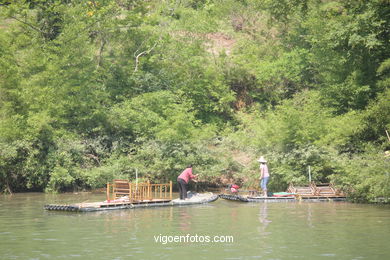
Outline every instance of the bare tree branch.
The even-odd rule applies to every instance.
[[[106,43],[106,39],[105,41],[104,36],[102,36],[100,44],[100,47],[97,59],[97,65],[96,69],[97,69],[101,66],[102,54]]]
[[[101,165],[100,162],[100,161],[98,157],[98,156],[91,154],[86,154],[86,156],[94,160],[98,163],[99,167]]]
[[[135,65],[134,72],[137,72],[138,69],[139,59],[141,56],[148,54],[156,47],[159,41],[157,41],[150,49],[142,52],[135,56],[135,55],[138,51],[138,50],[134,53],[135,59]]]
[[[41,32],[39,33],[44,33],[43,31],[29,23],[26,22],[16,17],[12,16],[9,18],[11,18],[26,25],[36,31]]]

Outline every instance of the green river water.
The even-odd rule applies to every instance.
[[[146,208],[85,213],[44,211],[43,205],[50,203],[73,203],[85,201],[104,201],[104,194],[94,194],[88,193],[55,195],[38,193],[23,193],[9,196],[0,196],[0,259],[385,259],[390,259],[390,206],[353,204],[344,202],[318,202],[244,203],[228,201],[221,199],[209,204],[177,207]],[[231,240],[226,242],[218,242],[214,240]]]

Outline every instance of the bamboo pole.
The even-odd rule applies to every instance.
[[[112,186],[113,186],[113,199],[116,200],[116,183],[114,182]]]
[[[388,138],[389,143],[390,141],[390,136],[387,130],[385,130],[386,134]]]
[[[109,182],[107,182],[106,191],[106,198],[107,202],[110,202],[110,186]]]
[[[147,184],[147,197],[150,201],[151,200],[150,191],[151,185],[150,187],[150,182],[148,179]]]
[[[129,183],[129,201],[132,202],[134,198],[132,190],[132,183]]]
[[[170,200],[172,200],[172,181],[170,181]]]
[[[138,188],[138,171],[136,168],[136,191]]]

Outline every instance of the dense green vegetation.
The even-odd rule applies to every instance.
[[[311,165],[313,180],[320,182],[333,182],[357,200],[370,201],[378,197],[390,198],[390,158],[384,156],[390,145],[385,131],[390,129],[390,6],[386,0],[239,0],[98,0],[94,1],[74,0],[2,0],[0,8],[0,190],[7,192],[32,190],[61,191],[101,187],[114,178],[134,179],[136,169],[142,177],[158,182],[174,180],[187,163],[192,163],[204,182],[221,183],[230,179],[248,186],[257,186],[258,170],[257,158],[262,155],[268,159],[272,177],[270,184],[273,191],[284,190],[290,182],[304,183],[308,182],[307,169]]]

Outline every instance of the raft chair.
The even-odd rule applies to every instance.
[[[294,186],[291,182],[287,190],[288,193],[293,193],[299,196],[306,197],[315,196],[316,189],[315,186],[316,185],[310,184],[307,186]]]
[[[332,183],[321,183],[319,184],[314,184],[316,189],[316,191],[315,195],[322,197],[344,197],[345,195],[340,190],[336,189]]]
[[[313,184],[315,187],[315,194],[316,196],[325,197],[329,197],[334,196],[336,195],[336,191],[331,187],[330,183],[326,183],[314,184],[313,182]]]
[[[114,199],[117,199],[122,198],[127,196],[130,200],[130,184],[128,180],[115,179],[114,181],[113,179],[113,189]]]

